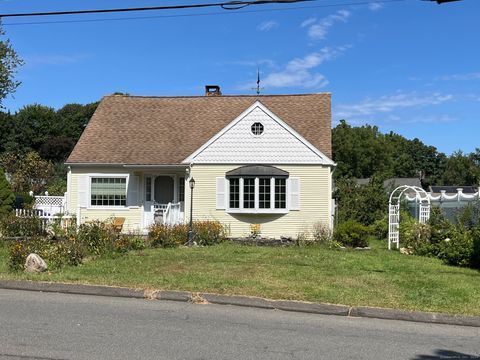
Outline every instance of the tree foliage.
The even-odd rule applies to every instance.
[[[11,176],[12,180],[12,187],[15,192],[27,192],[32,191],[37,194],[44,191],[47,187],[49,183],[54,177],[54,167],[51,162],[43,159],[35,151],[30,151],[24,155],[19,153],[14,153],[4,154],[1,160],[3,166]]]
[[[12,191],[10,183],[8,182],[2,169],[0,167],[0,216],[9,213],[12,209],[15,201],[15,197]]]
[[[379,178],[372,178],[369,184],[361,186],[357,185],[356,180],[345,178],[337,181],[335,196],[338,205],[337,218],[337,222],[344,222],[350,220],[355,220],[365,225],[371,225],[377,220],[382,218],[387,210],[388,196],[383,186],[383,181]]]
[[[478,185],[480,178],[480,168],[477,163],[476,157],[478,156],[478,148],[477,152],[469,155],[465,155],[460,151],[455,152],[447,159],[442,177],[442,184],[454,186],[473,185]]]
[[[456,152],[449,157],[432,146],[428,146],[416,138],[412,140],[407,139],[400,135],[392,132],[385,134],[381,133],[377,127],[368,125],[353,127],[343,120],[332,130],[333,160],[338,164],[335,174],[336,178],[369,178],[373,176],[387,177],[419,177],[425,187],[429,185],[478,185],[480,177],[480,148],[468,155],[461,152]]]
[[[20,82],[14,79],[14,75],[16,74],[17,68],[23,64],[23,62],[19,57],[8,39],[2,39],[0,42],[0,107],[2,107],[2,102],[9,94],[13,93],[20,84]],[[0,28],[0,37],[5,35],[4,31]]]

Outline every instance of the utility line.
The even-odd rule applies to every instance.
[[[85,23],[113,21],[138,20],[142,20],[166,18],[176,18],[200,16],[232,15],[268,12],[289,11],[293,10],[312,9],[334,7],[354,6],[367,5],[373,3],[371,1],[364,1],[321,5],[311,6],[293,7],[277,9],[248,10],[244,10],[236,12],[215,12],[207,13],[185,14],[168,15],[148,16],[131,17],[109,18],[92,19],[72,20],[45,21],[2,23],[2,26],[14,26],[31,25],[54,24]],[[378,0],[373,2],[382,4],[391,3],[396,3],[408,1],[409,0]]]
[[[237,10],[247,6],[253,5],[276,4],[307,2],[319,1],[317,0],[258,0],[254,1],[233,1],[217,3],[190,4],[180,5],[145,7],[125,8],[103,9],[76,10],[64,11],[41,12],[25,13],[14,13],[0,14],[0,18],[13,17],[23,17],[46,16],[71,15],[102,13],[134,12],[145,11],[173,10],[188,9],[215,7],[220,7],[225,10]]]

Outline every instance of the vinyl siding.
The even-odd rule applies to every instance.
[[[125,217],[125,222],[123,226],[122,232],[140,232],[142,229],[142,212],[140,207],[132,207],[124,209],[108,209],[81,209],[80,214],[81,222],[83,223],[88,221],[92,221],[96,220],[103,221],[110,219],[114,217]]]
[[[103,221],[113,217],[125,217],[126,219],[123,228],[123,232],[134,231],[142,231],[142,208],[139,200],[138,206],[133,206],[122,208],[107,208],[103,209],[99,208],[80,208],[80,222],[83,223],[87,221],[99,220]],[[79,180],[80,176],[93,173],[98,174],[124,174],[129,172],[122,168],[107,167],[103,168],[97,167],[88,168],[84,167],[73,168],[72,166],[71,171],[69,188],[70,194],[70,201],[69,212],[74,215],[78,216],[78,202]]]
[[[301,233],[310,232],[314,223],[321,222],[329,225],[331,221],[331,172],[330,167],[318,165],[276,165],[276,167],[289,172],[291,177],[300,177],[300,210],[292,210],[285,214],[229,214],[224,210],[216,210],[216,178],[225,176],[226,172],[236,168],[241,165],[194,165],[191,171],[196,183],[194,193],[193,216],[195,220],[218,220],[229,228],[230,236],[237,237],[250,235],[250,224],[261,224],[261,232],[263,236],[270,237],[290,236],[295,238]],[[190,204],[190,191],[186,191],[185,213],[188,217]]]

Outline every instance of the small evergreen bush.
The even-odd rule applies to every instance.
[[[354,220],[349,220],[339,224],[336,228],[333,235],[333,239],[344,246],[351,247],[368,247],[368,238],[369,232],[367,227],[358,222]]]
[[[450,234],[451,238],[446,238],[441,245],[438,257],[443,260],[446,264],[450,265],[466,267],[470,266],[472,263],[473,250],[474,250],[472,235],[470,232],[455,231]]]

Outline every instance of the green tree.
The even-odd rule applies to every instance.
[[[45,190],[54,177],[55,172],[53,164],[49,161],[42,159],[35,151],[31,151],[23,155],[21,153],[13,154],[7,154],[2,157],[2,165],[5,167],[12,178],[12,187],[15,192],[27,192],[32,191],[37,194]]]
[[[343,120],[332,130],[333,159],[338,164],[335,174],[337,179],[346,177],[365,178],[374,176],[387,177],[420,177],[425,185],[438,183],[442,176],[446,161],[445,154],[438,152],[435,147],[426,145],[417,138],[410,140],[396,133],[382,134],[377,127],[366,125],[359,127],[353,127]]]
[[[2,39],[0,42],[0,107],[2,107],[3,100],[10,94],[13,93],[20,84],[19,81],[14,80],[14,76],[17,71],[17,67],[21,66],[23,62],[18,56],[16,52],[11,45],[10,41],[7,39]],[[5,35],[4,31],[0,28],[0,37]]]
[[[480,174],[480,168],[475,163],[475,153],[468,156],[461,151],[456,151],[447,159],[442,177],[442,181],[443,185],[458,186],[476,186],[479,184]]]
[[[72,139],[76,142],[78,140],[93,114],[98,106],[98,102],[87,104],[86,105],[76,104],[67,104],[57,111],[57,114],[60,120],[61,125],[60,128],[60,136]]]
[[[7,180],[4,173],[2,169],[0,169],[0,216],[6,214],[12,210],[15,201],[15,197],[12,191],[11,186]]]
[[[346,177],[363,178],[372,176],[376,173],[384,173],[391,169],[389,154],[386,149],[384,138],[377,128],[367,125],[360,127],[351,127],[345,120],[341,120],[339,124],[333,129],[332,134],[333,159],[338,165],[335,174],[337,178]]]
[[[346,178],[338,180],[335,195],[338,207],[337,218],[338,222],[343,222],[351,220],[355,220],[365,225],[371,225],[377,220],[381,219],[388,212],[388,196],[383,186],[383,182],[381,178],[373,177],[368,185],[358,186],[355,180]]]
[[[17,150],[27,151],[32,150],[39,151],[42,145],[50,139],[59,135],[60,131],[60,120],[57,116],[56,112],[53,108],[37,104],[25,106],[14,115],[14,134],[11,139],[17,144]]]

